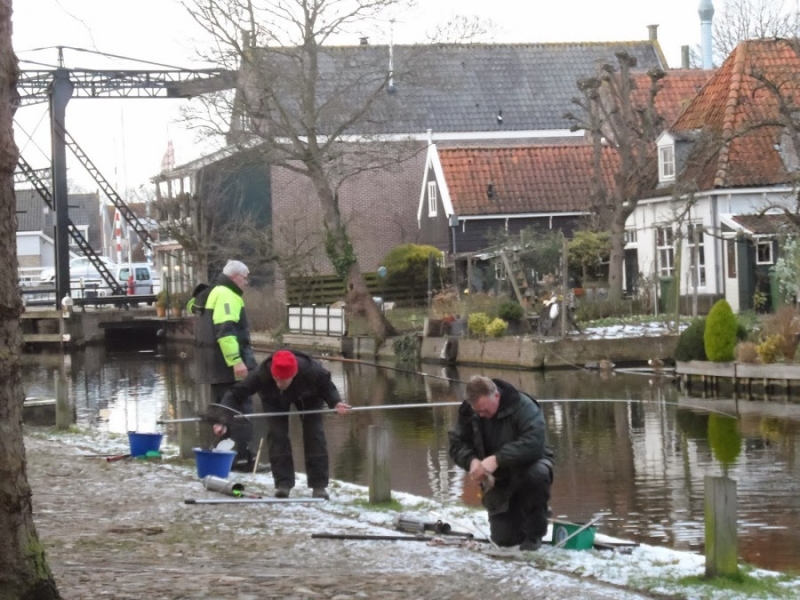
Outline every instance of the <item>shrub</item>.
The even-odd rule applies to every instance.
[[[498,309],[498,317],[506,321],[518,321],[522,319],[525,313],[524,308],[519,303],[512,301],[506,301],[501,304]]]
[[[426,289],[428,282],[429,257],[433,255],[432,272],[432,280],[437,287],[441,278],[441,269],[440,264],[443,253],[432,245],[403,244],[395,247],[389,251],[383,260],[383,265],[387,271],[387,284],[401,285],[409,289],[413,297],[418,289]]]
[[[704,336],[706,321],[703,317],[694,320],[680,335],[676,349],[675,357],[676,361],[707,360],[705,349]]]
[[[417,337],[415,333],[408,333],[395,338],[392,343],[393,349],[398,363],[409,364],[415,364],[418,359],[418,348]]]
[[[734,314],[728,302],[723,299],[715,303],[708,315],[704,335],[705,353],[709,360],[715,362],[727,362],[734,360],[734,353],[737,337],[737,322]]]
[[[790,362],[794,359],[800,338],[800,325],[797,312],[795,308],[791,306],[781,306],[776,313],[765,318],[763,322],[763,326],[762,330],[765,337],[780,336],[779,346],[779,350],[786,362]]]
[[[503,336],[508,328],[508,323],[500,318],[496,318],[488,323],[485,328],[486,333],[491,336],[499,338]]]
[[[485,313],[481,312],[477,312],[469,315],[468,320],[468,325],[469,331],[478,336],[484,336],[486,333],[486,329],[490,322],[489,316]]]
[[[783,357],[783,337],[779,334],[774,334],[769,336],[756,347],[757,354],[761,362],[765,364],[769,364],[777,362],[778,359]]]
[[[743,363],[754,363],[758,362],[759,357],[756,344],[751,342],[742,341],[737,344],[735,352],[736,358],[737,361]]]

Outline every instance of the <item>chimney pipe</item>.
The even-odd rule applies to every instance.
[[[368,45],[369,43],[369,38],[365,36],[366,37],[360,37],[359,41],[360,45]]]
[[[681,48],[681,69],[690,69],[690,45],[682,45]]]
[[[700,0],[700,4],[698,12],[701,23],[701,40],[702,62],[702,68],[708,70],[713,68],[712,37],[712,19],[715,11],[713,5],[712,0]]]
[[[659,26],[658,24],[653,24],[647,26],[649,34],[649,40],[654,41],[658,39],[657,36],[657,30]]]

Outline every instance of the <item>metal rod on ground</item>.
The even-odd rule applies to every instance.
[[[436,403],[424,403],[389,405],[361,406],[352,407],[348,412],[357,411],[404,409],[439,408],[461,406],[462,402],[438,402]],[[639,404],[653,404],[652,401],[632,399],[597,399],[566,398],[562,399],[537,399],[538,404],[551,403],[616,403]],[[269,413],[257,413],[245,415],[241,415],[241,418],[261,418],[310,414],[331,414],[336,413],[336,409],[317,409],[304,411],[289,411]],[[669,402],[658,402],[659,405],[670,405],[698,410],[730,417],[736,416],[706,407],[697,406],[685,403]],[[156,424],[164,424],[194,422],[208,421],[207,417],[190,417],[192,418],[158,420]]]
[[[261,453],[264,441],[264,438],[262,437],[259,444],[254,464],[253,471],[253,475],[257,474],[257,470],[258,470]]]
[[[314,533],[310,536],[314,539],[358,540],[403,541],[411,541],[426,542],[434,538],[430,536],[421,536],[383,535],[351,534]]]
[[[207,499],[185,499],[184,504],[278,504],[301,503],[318,503],[327,501],[323,498],[297,497],[299,498],[241,498],[237,499],[233,498]]]

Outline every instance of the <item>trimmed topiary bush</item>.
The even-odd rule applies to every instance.
[[[700,318],[694,320],[680,335],[676,349],[675,360],[684,362],[694,360],[699,360],[703,361],[707,360],[705,349],[704,335],[706,324],[705,318]]]
[[[715,303],[708,315],[704,335],[705,352],[708,360],[715,362],[728,362],[734,360],[734,352],[737,340],[737,334],[738,324],[735,316],[728,302],[723,299]]]

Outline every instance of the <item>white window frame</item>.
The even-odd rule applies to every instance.
[[[428,181],[428,217],[436,217],[438,213],[438,201],[437,186],[435,181]]]
[[[675,269],[675,259],[674,232],[670,224],[665,226],[657,226],[655,232],[656,236],[657,268],[659,276],[664,277],[673,276]]]
[[[638,230],[633,228],[631,229],[626,229],[624,233],[624,239],[625,247],[638,247]]]
[[[697,268],[697,287],[706,287],[706,265],[704,247],[704,231],[702,222],[689,223],[687,229],[687,246],[689,250],[690,264],[690,276],[693,268]],[[693,236],[693,229],[696,229],[697,240],[696,244]],[[697,264],[695,264],[695,256],[698,256]],[[690,277],[690,285],[693,283]]]
[[[74,228],[76,230],[80,233],[84,240],[88,241],[89,229],[89,225],[75,225]],[[77,243],[71,235],[69,238],[69,248],[77,248],[79,247]]]
[[[769,265],[774,264],[773,247],[773,240],[768,240],[756,241],[756,264],[761,265]],[[768,259],[764,260],[759,257],[761,256],[760,249],[765,247],[768,251]]]
[[[673,143],[668,145],[658,146],[658,153],[659,175],[659,182],[663,182],[674,181],[676,177],[675,168],[676,170],[675,159],[675,148]]]

